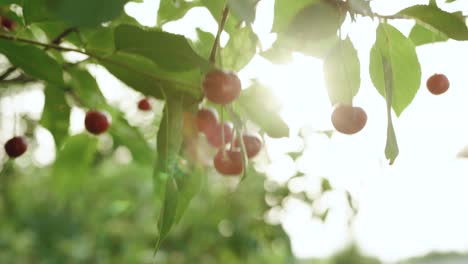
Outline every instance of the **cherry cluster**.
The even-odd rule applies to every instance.
[[[240,141],[238,136],[234,141],[234,134],[232,122],[226,122],[220,123],[218,119],[218,113],[212,108],[202,108],[197,113],[195,117],[195,123],[197,131],[205,135],[207,142],[218,150],[213,160],[214,167],[220,174],[225,175],[232,176],[241,174],[243,170],[242,154]],[[242,137],[246,152],[247,158],[253,158],[260,152],[262,145],[262,141],[259,135],[255,133],[244,133]],[[229,149],[225,147],[229,145]],[[224,142],[223,139],[223,132],[224,134]]]
[[[245,133],[234,139],[233,124],[230,122],[225,122],[219,123],[217,111],[211,108],[201,108],[196,115],[196,126],[198,131],[204,134],[208,142],[214,147],[219,148],[213,160],[213,164],[215,168],[220,174],[228,176],[240,175],[243,171],[243,163],[242,158],[241,141],[244,144],[247,157],[252,158],[258,154],[262,146],[262,141],[259,135],[255,133]],[[203,83],[203,92],[208,101],[224,106],[233,102],[240,95],[241,89],[241,82],[235,73],[221,70],[214,70],[206,73]]]

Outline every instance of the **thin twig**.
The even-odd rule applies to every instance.
[[[168,82],[179,85],[185,87],[190,87],[190,89],[184,91],[192,94],[197,96],[200,94],[194,94],[195,89],[191,89],[199,86],[182,81],[160,76],[155,76],[150,72],[142,71],[141,69],[137,69],[128,64],[123,63],[119,61],[113,60],[108,57],[102,56],[79,49],[64,47],[59,45],[53,44],[44,43],[37,41],[28,39],[0,33],[0,39],[4,39],[14,41],[21,42],[57,50],[67,52],[75,52],[83,54],[96,59],[103,62],[124,68],[125,70],[133,72],[144,75],[150,78],[159,82]]]
[[[0,81],[3,81],[4,80],[17,69],[17,67],[13,66],[9,67],[1,76],[0,74]]]
[[[77,29],[75,27],[71,27],[64,30],[64,31],[51,41],[52,44],[56,44],[57,45],[61,43],[63,39],[64,38],[71,33],[76,32],[77,32]]]
[[[90,54],[85,51],[79,49],[71,48],[64,47],[56,44],[52,44],[44,43],[37,41],[29,39],[14,36],[1,33],[0,34],[0,39],[4,39],[9,40],[21,42],[35,45],[50,49],[53,49],[61,51],[71,52],[75,52],[90,56]]]
[[[224,28],[229,12],[229,8],[230,7],[226,6],[223,11],[221,20],[218,27],[218,31],[216,36],[214,42],[211,52],[210,57],[210,62],[213,64],[215,64],[216,60],[216,55],[219,44],[220,36]]]
[[[30,77],[27,76],[22,74],[22,75],[19,76],[15,78],[7,80],[2,80],[2,84],[22,84],[34,82],[37,82],[38,80],[34,78]]]
[[[52,44],[57,45],[61,43],[62,39],[72,32],[76,31],[76,28],[72,27],[70,28],[68,28],[51,41]],[[16,66],[12,66],[6,70],[0,77],[0,81],[2,81],[9,77],[17,68]],[[51,47],[45,47],[44,50],[47,50]]]
[[[366,17],[376,18],[384,20],[408,19],[413,19],[413,18],[402,15],[397,14],[393,15],[381,15],[377,13],[371,12],[373,13],[368,13],[361,11],[363,10],[354,9],[350,6],[349,1],[343,2],[345,1],[339,0],[325,0],[332,4],[340,7],[344,7],[347,10],[351,12],[352,11],[356,14]]]

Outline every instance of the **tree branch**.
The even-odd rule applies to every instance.
[[[5,39],[7,40],[21,42],[43,47],[53,49],[60,51],[69,52],[75,52],[83,54],[96,59],[100,61],[115,65],[126,69],[126,70],[145,75],[152,79],[156,81],[162,81],[169,82],[191,88],[198,87],[193,84],[177,80],[172,79],[159,76],[155,76],[148,72],[142,71],[133,67],[130,65],[113,60],[107,57],[100,56],[96,54],[88,52],[84,50],[64,47],[56,44],[52,44],[44,43],[33,40],[18,37],[9,35],[0,32],[0,39]],[[185,92],[190,92],[189,90]]]
[[[53,39],[51,43],[57,45],[61,43],[63,39],[64,38],[68,35],[73,32],[75,32],[78,30],[74,27],[71,27],[64,30],[64,31],[55,38]]]
[[[9,77],[10,75],[10,74],[14,72],[17,68],[18,67],[12,66],[10,67],[6,70],[5,71],[1,76],[0,74],[0,81],[2,81]]]
[[[31,44],[49,49],[53,49],[61,51],[70,52],[75,52],[90,56],[92,55],[90,54],[85,51],[79,49],[71,48],[64,47],[56,44],[52,44],[44,43],[33,40],[28,39],[14,36],[5,34],[4,33],[0,33],[0,39],[4,39],[9,40],[26,43]]]
[[[224,28],[229,12],[229,8],[230,7],[226,6],[223,11],[221,20],[218,27],[218,31],[216,36],[214,42],[211,52],[210,57],[210,62],[214,65],[216,61],[216,57],[217,49],[219,45],[220,36]]]
[[[25,75],[21,75],[17,77],[12,79],[6,80],[2,80],[2,83],[9,84],[23,84],[27,83],[38,82],[38,80],[34,78]]]

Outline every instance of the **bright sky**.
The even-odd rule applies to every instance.
[[[359,202],[359,214],[351,233],[346,225],[349,212],[342,191],[325,196],[315,211],[327,206],[332,208],[325,224],[310,218],[312,212],[310,206],[298,200],[290,199],[283,202],[285,210],[279,214],[277,208],[268,213],[270,221],[278,216],[285,229],[291,237],[294,251],[298,257],[321,257],[331,254],[354,238],[366,253],[391,261],[427,253],[433,250],[447,250],[468,251],[468,160],[457,159],[456,154],[468,144],[468,90],[465,86],[468,82],[468,57],[466,43],[450,42],[424,46],[417,49],[422,68],[422,81],[421,88],[412,104],[394,123],[400,148],[400,155],[393,166],[387,166],[384,154],[386,131],[385,101],[376,91],[368,76],[368,53],[375,39],[376,22],[360,18],[359,23],[345,26],[344,33],[348,32],[358,50],[361,61],[362,85],[354,103],[364,108],[368,115],[368,123],[364,130],[353,136],[335,135],[331,140],[312,131],[332,129],[330,118],[331,110],[323,80],[323,72],[320,60],[296,54],[291,64],[281,66],[273,65],[261,57],[257,57],[239,74],[244,84],[253,77],[270,86],[283,104],[282,115],[292,129],[292,139],[268,140],[267,145],[269,155],[273,162],[270,167],[264,168],[272,181],[283,183],[299,170],[307,176],[290,183],[289,187],[296,192],[305,190],[312,197],[316,196],[319,185],[319,177],[326,177],[337,190],[347,190],[357,197]],[[217,24],[205,9],[195,8],[180,21],[167,24],[163,29],[194,38],[196,26],[215,34]],[[261,0],[254,29],[261,39],[263,46],[268,47],[275,38],[270,33],[274,0]],[[150,26],[155,25],[158,0],[145,0],[142,4],[133,3],[126,5],[126,11],[139,19],[141,23]],[[444,73],[450,78],[451,86],[446,94],[434,97],[425,88],[425,80],[435,72]],[[391,14],[412,4],[424,4],[428,1],[404,0],[373,0],[373,6],[378,13]],[[114,88],[121,84],[98,69],[94,69],[99,82],[108,84],[101,87],[112,87],[112,93],[102,90],[113,101],[127,96],[125,92],[116,93]],[[16,105],[27,111],[28,104],[18,103],[9,98],[2,101],[2,111]],[[299,150],[305,145],[304,156],[295,163],[285,152]],[[448,11],[463,9],[468,14],[466,0],[446,6]],[[399,22],[395,24],[406,34],[410,30],[412,22]],[[38,137],[46,139],[44,145],[53,138],[45,131],[40,130]],[[304,126],[306,135],[305,140],[294,136]],[[73,119],[83,119],[83,112],[74,110]],[[53,156],[46,160],[37,160],[38,164],[52,162]],[[83,130],[82,122],[71,131]],[[222,43],[227,42],[228,36],[223,34]],[[43,148],[42,153],[50,153],[51,149]],[[138,100],[138,94],[132,94],[134,101]],[[36,98],[37,94],[32,93],[30,98]],[[42,154],[34,157],[48,157]],[[22,102],[31,102],[25,98]]]
[[[281,140],[269,140],[267,147],[273,162],[266,170],[270,178],[283,183],[298,170],[306,174],[304,178],[291,183],[290,188],[294,191],[306,190],[312,198],[317,193],[318,177],[327,177],[337,190],[349,190],[358,198],[360,210],[352,232],[346,228],[349,213],[344,196],[339,192],[328,195],[322,201],[322,206],[333,207],[325,224],[311,218],[311,207],[298,200],[290,199],[283,202],[285,214],[275,209],[268,216],[279,216],[284,227],[292,239],[294,252],[300,257],[319,257],[331,254],[354,237],[365,252],[389,261],[425,254],[433,250],[468,250],[468,178],[468,161],[457,159],[456,155],[468,142],[468,122],[464,122],[468,114],[468,91],[465,87],[468,82],[466,43],[451,42],[420,47],[417,51],[421,62],[423,78],[421,88],[412,104],[399,118],[394,120],[401,153],[393,167],[387,165],[384,154],[386,131],[385,101],[375,90],[368,76],[368,53],[375,40],[376,23],[366,19],[360,19],[359,23],[346,26],[343,32],[348,32],[358,49],[362,67],[362,87],[354,103],[364,108],[368,115],[368,124],[362,132],[353,136],[336,135],[330,140],[321,135],[309,132],[304,143],[300,138]],[[282,115],[296,133],[302,127],[308,127],[307,131],[331,129],[330,115],[331,109],[324,85],[321,61],[297,54],[291,64],[282,66],[274,65],[258,56],[239,74],[245,84],[252,76],[271,86],[283,105]],[[199,27],[212,33],[216,32],[216,24],[206,10],[198,9],[190,12],[181,20],[164,26],[166,30],[195,37],[194,28]],[[270,33],[274,0],[261,0],[254,28],[265,47],[275,38]],[[433,96],[425,88],[425,79],[436,72],[444,73],[449,77],[451,84],[450,90],[442,96]],[[145,4],[129,4],[127,11],[141,17],[141,23],[154,24],[157,1],[146,0]],[[391,14],[412,4],[426,4],[428,1],[402,1],[374,0],[372,4],[376,11],[382,14]],[[305,144],[304,156],[295,163],[285,152],[299,149]],[[407,34],[412,26],[411,22],[398,21],[395,25]],[[446,6],[449,11],[463,8],[468,13],[468,9],[459,2]]]

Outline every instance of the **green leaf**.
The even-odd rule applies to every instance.
[[[169,72],[163,70],[150,60],[142,56],[132,54],[120,53],[105,57],[99,58],[100,63],[115,76],[129,86],[146,95],[150,95],[160,99],[164,99],[168,96],[184,95],[187,97],[199,98],[202,96],[201,83],[201,74],[198,70],[194,70],[186,72]]]
[[[106,54],[113,53],[115,49],[114,40],[114,28],[108,27],[99,27],[101,28],[90,30],[85,29],[80,31],[82,37],[86,39],[85,49],[93,53]]]
[[[229,6],[233,14],[240,19],[249,23],[253,23],[254,19],[255,21],[255,16],[257,0],[227,0]]]
[[[51,20],[57,20],[56,18],[52,16],[49,9],[47,7],[47,1],[49,0],[23,0],[23,13],[25,21],[26,24],[30,24],[34,22],[37,22]]]
[[[86,134],[80,134],[69,137],[64,143],[57,155],[57,158],[54,164],[52,172],[53,186],[55,192],[63,199],[70,194],[81,192],[87,177],[92,177],[89,172],[97,147],[97,138]]]
[[[296,14],[287,27],[284,34],[298,41],[303,41],[307,42],[319,40],[325,38],[329,38],[335,35],[342,24],[346,16],[345,9],[337,7],[336,5],[326,1],[320,1],[320,2],[306,6]]]
[[[360,64],[357,52],[349,38],[343,41],[339,41],[324,60],[324,73],[329,95],[330,101],[333,105],[340,103],[352,104],[353,97],[356,95],[360,87]]]
[[[274,138],[289,137],[289,127],[278,114],[279,106],[276,99],[272,94],[270,89],[257,83],[247,89],[243,90],[237,102],[243,111],[244,110],[248,118],[259,126],[265,132],[271,137]],[[260,98],[262,103],[258,103]]]
[[[155,161],[153,178],[155,193],[158,200],[163,200],[163,204],[159,218],[159,235],[156,247],[156,251],[170,230],[175,221],[176,216],[178,192],[176,182],[174,177],[177,170],[178,162],[178,158],[183,139],[182,133],[179,132],[182,130],[183,110],[183,98],[167,98],[157,137],[157,156]]]
[[[348,3],[348,4],[350,8],[350,13],[354,16],[357,14],[363,14],[368,16],[372,16],[372,12],[373,13],[370,5],[371,1],[369,0],[349,0]]]
[[[57,17],[73,26],[86,27],[91,27],[100,25],[102,23],[110,21],[122,14],[124,5],[129,0],[82,0],[78,1],[74,0],[46,0],[47,8]],[[31,1],[39,1],[37,0],[28,0]]]
[[[198,55],[191,47],[187,39],[183,36],[155,30],[144,30],[136,26],[128,25],[120,25],[115,30],[115,45],[117,50],[135,54],[143,56],[151,60],[163,69],[170,71],[187,71],[196,68],[207,70],[211,68],[209,62]]]
[[[371,51],[371,60],[376,64],[381,64],[383,69],[382,75],[384,79],[385,91],[385,95],[387,107],[387,138],[385,150],[385,154],[390,164],[393,164],[399,153],[399,150],[395,133],[392,120],[391,110],[393,98],[394,88],[393,70],[391,62],[381,54],[379,50],[374,46]]]
[[[331,50],[340,40],[336,35],[314,41],[305,41],[281,34],[280,34],[277,39],[273,44],[271,48],[261,54],[263,56],[275,63],[284,63],[288,62],[291,58],[291,53],[295,51],[300,52],[306,55],[315,57],[323,59],[329,54]]]
[[[273,43],[272,47],[267,50],[260,52],[260,55],[274,64],[286,64],[291,62],[292,60],[292,50],[276,45],[276,41],[275,43]]]
[[[258,38],[249,25],[243,28],[232,34],[228,42],[222,51],[222,59],[223,67],[229,69],[236,71],[239,71],[247,65],[256,53]]]
[[[64,140],[68,135],[69,128],[70,122],[70,114],[71,110],[65,99],[65,88],[58,86],[49,85],[44,89],[45,97],[45,102],[43,111],[40,123],[43,127],[47,128],[53,135],[56,143],[57,148],[60,148]]]
[[[398,117],[403,111],[413,100],[421,84],[421,70],[414,44],[393,26],[386,24],[380,24],[377,30],[377,37],[376,42],[372,50],[370,58],[370,74],[372,82],[380,94],[385,98],[385,80],[383,64],[379,54],[389,62],[392,69],[392,107]]]
[[[74,67],[67,70],[70,75],[70,86],[72,87],[72,91],[77,95],[83,105],[89,108],[94,109],[98,109],[107,106],[106,100],[102,94],[97,83],[95,79],[88,71],[84,70]]]
[[[204,31],[199,28],[196,28],[197,36],[197,40],[191,43],[193,48],[198,54],[204,58],[208,58],[210,56],[211,50],[212,47],[215,39],[214,35],[208,32]]]
[[[424,26],[440,32],[455,40],[468,40],[468,29],[466,24],[464,20],[460,19],[456,14],[450,13],[442,10],[436,6],[432,5],[416,5],[400,11],[397,15],[402,15],[410,17],[415,19],[420,24]]]
[[[16,4],[21,5],[23,1],[24,0],[0,0],[0,5],[5,5]]]
[[[416,46],[422,45],[430,43],[441,42],[447,41],[449,38],[444,34],[438,31],[433,31],[432,29],[426,28],[422,25],[416,24],[412,29],[410,33],[409,38]]]
[[[281,32],[285,31],[291,22],[298,12],[305,8],[305,7],[319,2],[321,0],[297,0],[293,1],[289,0],[275,0],[274,13],[274,19],[272,31],[275,32]]]
[[[196,165],[192,168],[184,168],[185,170],[179,169],[180,173],[177,173],[176,178],[178,189],[177,212],[176,211],[175,223],[179,223],[182,217],[189,205],[194,196],[198,193],[201,189],[205,174],[203,168],[200,166]]]
[[[200,1],[196,0],[195,1],[175,0],[177,1],[171,0],[160,0],[157,18],[157,25],[161,26],[168,22],[180,19],[192,8],[201,5]]]
[[[183,110],[183,98],[167,98],[165,107],[163,113],[163,117],[159,126],[157,138],[157,154],[154,171],[154,180],[156,195],[163,193],[164,184],[168,178],[172,178],[174,174],[183,138],[180,132],[182,130]]]
[[[201,0],[201,1],[205,7],[209,10],[215,20],[219,23],[221,20],[226,1],[224,0]],[[229,33],[234,32],[237,28],[240,22],[235,16],[228,16],[225,26],[224,25],[224,30]]]
[[[178,201],[178,191],[176,183],[174,178],[169,178],[165,183],[165,188],[163,204],[160,213],[158,221],[158,229],[159,233],[155,248],[155,252],[157,252],[162,242],[167,236],[172,228],[172,227],[176,221]]]
[[[322,178],[321,181],[321,187],[322,193],[327,192],[332,190],[332,187],[328,179],[324,178]]]
[[[129,149],[132,154],[133,160],[141,164],[152,164],[154,157],[154,151],[148,144],[148,143],[143,136],[138,130],[137,128],[131,126],[121,113],[117,113],[112,115],[112,124],[109,129],[109,133],[112,135],[113,139],[115,145],[121,145],[125,146]]]
[[[19,45],[9,40],[2,40],[0,42],[0,53],[4,54],[14,66],[21,68],[25,73],[42,80],[55,84],[63,84],[62,70],[59,64],[53,59],[43,50],[33,46],[27,45]]]

